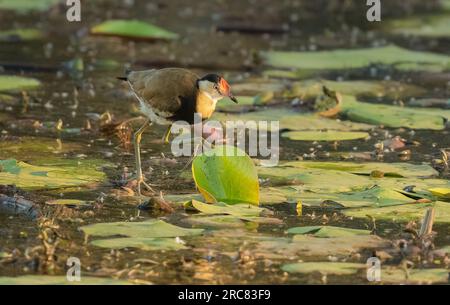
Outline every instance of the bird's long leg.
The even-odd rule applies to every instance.
[[[164,144],[168,144],[169,143],[169,139],[171,134],[171,129],[172,125],[169,125],[169,126],[166,131],[163,137],[163,140]]]
[[[144,124],[138,129],[134,135],[134,142],[135,154],[136,162],[137,184],[137,189],[139,197],[141,196],[141,184],[142,184],[150,191],[154,192],[152,188],[144,181],[144,177],[143,177],[141,164],[140,145],[141,140],[143,132],[148,128],[151,124],[149,120],[146,120]]]

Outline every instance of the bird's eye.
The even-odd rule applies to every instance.
[[[216,84],[213,85],[214,89],[218,89],[218,85]]]

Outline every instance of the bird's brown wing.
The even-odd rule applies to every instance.
[[[128,79],[134,91],[140,97],[151,107],[153,111],[159,115],[167,118],[176,115],[184,103],[195,103],[197,92],[197,84],[198,76],[194,73],[188,70],[179,68],[165,68],[157,70],[156,69],[150,70],[132,72],[128,75]]]

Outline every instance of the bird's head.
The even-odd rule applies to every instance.
[[[211,98],[215,100],[219,100],[224,97],[229,97],[233,102],[238,103],[237,99],[233,95],[231,92],[231,88],[227,81],[222,77],[216,74],[208,74],[198,80],[198,86],[200,91],[204,92],[211,96]]]

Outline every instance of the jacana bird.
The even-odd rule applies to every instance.
[[[194,122],[194,114],[197,113],[205,120],[211,117],[215,109],[217,102],[224,97],[229,97],[233,102],[238,103],[237,99],[232,95],[230,86],[224,78],[216,74],[208,74],[201,78],[196,74],[188,70],[180,68],[165,68],[140,71],[132,71],[128,72],[126,77],[120,77],[119,79],[127,81],[134,95],[140,103],[140,110],[146,118],[145,123],[135,132],[133,142],[135,150],[138,195],[141,196],[141,183],[151,192],[151,188],[144,180],[141,167],[140,146],[141,138],[144,131],[153,123],[160,125],[170,125],[164,137],[167,142],[170,131],[171,123],[175,121],[182,120],[187,122],[192,125]]]

